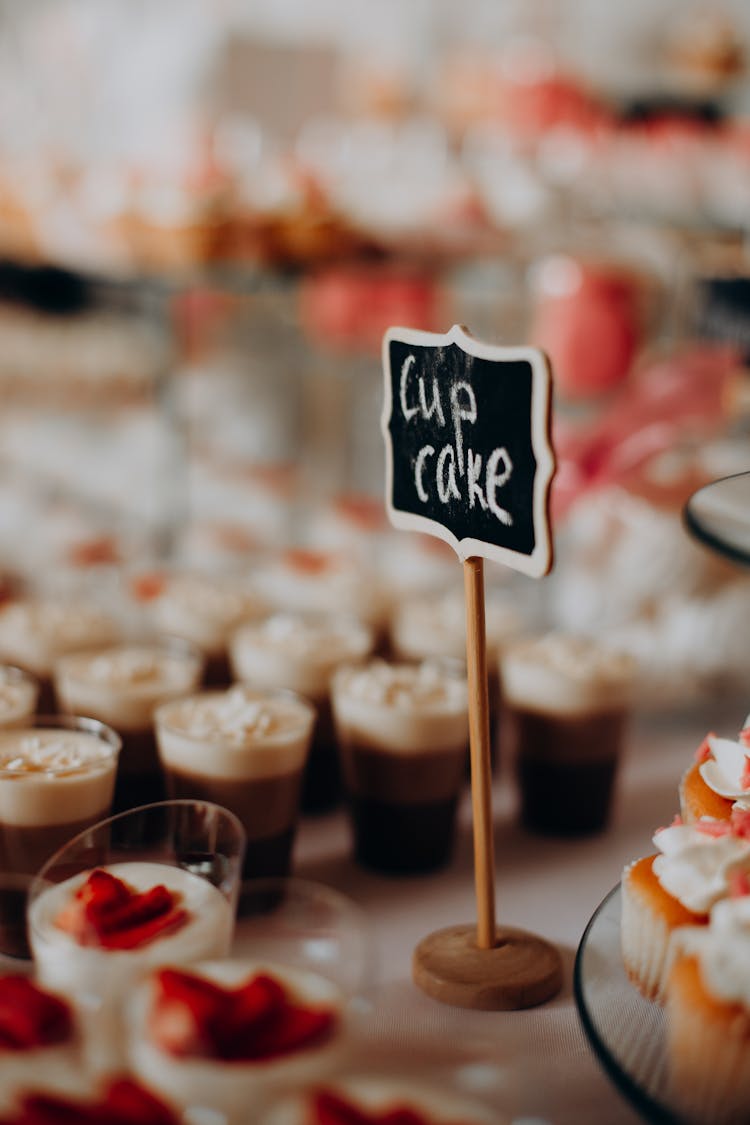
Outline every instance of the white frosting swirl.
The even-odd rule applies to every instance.
[[[653,870],[662,887],[692,913],[707,914],[715,902],[729,895],[731,876],[738,871],[750,872],[750,840],[734,833],[729,823],[703,817],[696,825],[675,825],[660,830],[654,836],[654,842],[662,854],[654,859]]]
[[[742,742],[718,737],[710,733],[707,740],[712,756],[700,764],[699,772],[706,784],[717,794],[728,799],[750,803],[750,786],[743,784],[746,773],[750,779],[750,769],[748,762],[750,755],[750,746]]]

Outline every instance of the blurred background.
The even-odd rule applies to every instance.
[[[443,331],[457,321],[491,342],[535,343],[549,350],[555,373],[555,440],[559,461],[553,508],[558,555],[555,575],[543,585],[496,573],[492,580],[533,627],[555,625],[593,633],[635,653],[642,665],[644,701],[656,705],[746,691],[750,666],[750,588],[746,575],[689,542],[679,519],[686,496],[709,479],[750,469],[750,268],[750,8],[742,1],[700,5],[684,0],[633,0],[625,6],[574,0],[80,0],[3,0],[0,13],[0,567],[3,595],[87,593],[132,613],[133,576],[188,570],[217,580],[295,559],[308,576],[332,552],[370,568],[392,612],[402,598],[460,585],[459,567],[435,542],[389,532],[383,517],[380,338],[390,323]]]

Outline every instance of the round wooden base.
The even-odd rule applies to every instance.
[[[413,980],[418,987],[435,999],[453,1006],[486,1010],[516,1010],[541,1005],[558,993],[562,984],[562,963],[558,950],[543,939],[525,931],[510,927],[497,927],[495,947],[486,950],[478,948],[476,926],[462,925],[436,931],[422,940],[414,951],[412,966]]]

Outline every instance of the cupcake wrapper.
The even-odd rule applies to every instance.
[[[672,931],[663,919],[655,915],[648,905],[630,888],[626,870],[622,883],[621,947],[624,966],[630,980],[646,998],[662,1003],[665,995],[669,969],[672,958],[670,950]]]

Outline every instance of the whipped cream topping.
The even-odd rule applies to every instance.
[[[721,899],[711,910],[708,926],[683,928],[675,937],[676,951],[697,956],[704,984],[712,996],[728,1003],[739,1004],[750,1010],[750,976],[747,971],[748,951],[750,944],[750,895]]]
[[[60,729],[35,729],[21,728],[0,731],[0,822],[6,825],[27,826],[46,826],[70,823],[87,819],[94,821],[107,814],[111,802],[118,753],[110,744],[88,732]]]
[[[465,659],[466,646],[465,602],[462,593],[452,591],[438,598],[422,598],[402,601],[393,617],[392,634],[398,652],[405,658],[422,659],[430,655]],[[489,657],[496,661],[502,647],[509,639],[518,635],[522,625],[518,611],[504,599],[488,596],[485,605],[485,626]]]
[[[706,740],[711,756],[699,765],[699,772],[708,787],[720,796],[739,802],[741,806],[750,808],[750,744],[744,742],[721,738],[709,733]]]
[[[54,660],[60,655],[85,648],[112,643],[117,638],[118,628],[113,618],[97,607],[87,603],[64,602],[42,599],[12,602],[0,611],[0,653],[10,660],[15,661],[39,675],[50,675]]]
[[[291,696],[275,696],[256,692],[241,685],[236,685],[225,692],[209,692],[194,696],[171,706],[168,715],[162,714],[162,719],[170,726],[198,740],[219,739],[239,748],[286,738],[310,726],[312,711],[309,705]]]
[[[729,894],[732,877],[737,872],[750,872],[750,839],[735,833],[729,823],[702,817],[695,825],[675,825],[659,830],[652,839],[662,853],[653,860],[653,871],[663,888],[693,913],[706,914],[716,902]]]
[[[551,633],[541,637],[526,639],[510,646],[501,659],[501,674],[505,699],[515,705],[570,715],[626,708],[632,699],[637,665],[630,655],[605,648],[594,640],[571,634]]]
[[[232,638],[231,651],[232,664],[237,678],[268,689],[285,687],[314,698],[327,694],[332,673],[342,663],[363,658],[371,651],[373,644],[372,630],[356,619],[333,615],[316,615],[293,613],[278,613],[258,624],[250,624],[240,627]]]
[[[291,551],[282,555],[258,574],[258,587],[269,605],[282,611],[350,614],[374,626],[381,626],[388,608],[386,596],[378,580],[369,569],[346,555],[314,551]]]
[[[22,730],[4,733],[0,733],[0,770],[21,774],[62,774],[83,771],[110,761],[113,757],[113,751],[111,746],[94,735],[83,732],[50,729],[46,730]]]
[[[463,676],[449,673],[446,668],[437,662],[426,661],[418,665],[402,664],[390,664],[376,659],[363,668],[342,668],[336,678],[337,690],[354,700],[398,710],[451,711],[466,709],[469,689]]]

